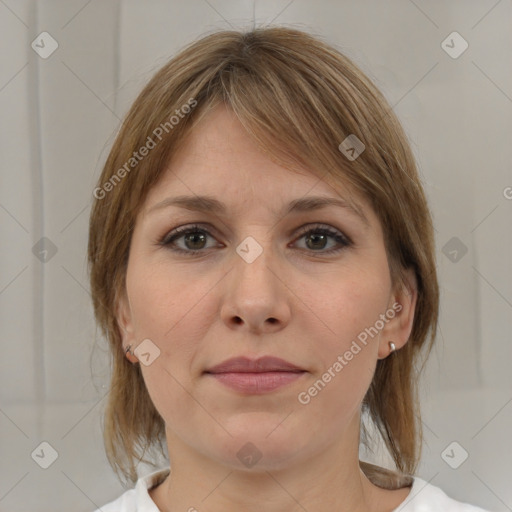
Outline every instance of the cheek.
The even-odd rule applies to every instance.
[[[191,388],[191,368],[197,348],[195,330],[201,327],[195,322],[201,298],[206,293],[207,287],[196,281],[191,284],[190,277],[171,269],[169,265],[153,263],[142,265],[134,265],[128,269],[127,280],[127,290],[129,295],[137,343],[149,338],[160,350],[159,356],[148,366],[141,364],[141,369],[144,381],[154,406],[162,417],[174,423],[176,416],[176,411],[180,411],[178,423],[189,417],[191,406],[190,395],[183,390]]]
[[[127,288],[135,324],[140,335],[148,337],[154,336],[161,339],[172,335],[172,331],[180,327],[180,323],[200,300],[202,292],[194,286],[197,282],[191,281],[190,277],[174,270],[170,266],[158,262],[144,265],[135,260],[128,269],[127,278]]]
[[[321,287],[318,281],[306,283],[303,288],[303,295],[304,301],[309,307],[312,313],[320,319],[326,328],[327,337],[326,344],[333,350],[339,351],[348,346],[359,334],[375,324],[381,314],[385,312],[390,290],[390,284],[387,274],[373,270],[369,272],[362,269],[357,270],[351,269],[350,271],[333,274],[327,279],[323,279]]]
[[[152,365],[142,368],[150,393],[156,392],[158,400],[166,400],[172,403],[187,398],[182,396],[181,388],[178,382],[187,386],[190,382],[197,354],[201,352],[208,329],[215,313],[209,293],[218,279],[201,278],[195,273],[174,268],[167,262],[155,262],[143,264],[134,260],[132,266],[128,268],[127,281],[127,290],[129,295],[137,343],[149,338],[160,350],[159,356]],[[160,397],[163,383],[167,390],[164,398]]]
[[[321,320],[320,324],[325,327],[315,343],[315,353],[311,356],[319,362],[313,383],[318,382],[313,388],[305,389],[315,407],[327,401],[333,408],[318,408],[318,414],[324,414],[327,409],[335,415],[344,415],[349,411],[353,411],[364,396],[373,377],[377,360],[379,331],[374,328],[381,314],[385,313],[389,294],[389,282],[387,274],[360,269],[356,272],[351,269],[350,276],[339,273],[337,277],[324,281],[324,287],[308,286],[304,288],[305,301],[315,315]]]
[[[317,338],[311,358],[319,362],[315,369],[315,373],[302,390],[302,397],[297,397],[301,407],[306,407],[309,415],[324,418],[326,425],[330,425],[334,432],[345,425],[358,409],[371,383],[377,362],[379,334],[375,334],[371,329],[385,311],[387,296],[386,288],[377,283],[372,275],[366,279],[339,280],[323,294],[309,297],[313,310],[328,328],[322,331],[326,334]],[[321,309],[313,309],[321,304]]]
[[[360,411],[362,401],[371,383],[375,368],[375,358],[368,356],[368,351],[362,351],[349,362],[333,364],[309,383],[309,387],[302,388],[296,407],[303,413],[298,416],[306,420],[314,418],[314,422],[321,433],[326,439],[334,437],[347,427]]]

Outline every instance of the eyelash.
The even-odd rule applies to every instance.
[[[318,253],[324,255],[337,253],[352,245],[352,241],[340,232],[323,225],[319,225],[315,227],[306,226],[301,229],[299,235],[296,240],[313,233],[318,234],[327,235],[333,238],[340,245],[336,248],[327,250],[313,251],[314,250],[300,249],[313,253]],[[197,224],[192,226],[185,226],[177,228],[163,237],[158,244],[178,253],[185,254],[192,256],[201,253],[205,253],[208,249],[192,250],[187,250],[171,246],[176,240],[187,234],[199,232],[208,236],[214,236],[206,229]]]

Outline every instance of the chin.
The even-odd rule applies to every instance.
[[[266,418],[262,413],[253,413],[248,421],[237,421],[235,429],[232,423],[225,428],[230,432],[232,436],[223,435],[222,443],[214,443],[222,452],[217,454],[224,464],[233,469],[252,472],[269,471],[283,469],[295,463],[299,454],[311,441],[306,438],[308,434],[301,435],[297,432],[291,432],[280,423],[283,419],[282,415],[277,422],[275,415]]]

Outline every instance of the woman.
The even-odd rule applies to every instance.
[[[400,124],[382,94],[349,59],[319,39],[291,28],[266,28],[244,33],[229,31],[210,34],[186,48],[155,75],[136,100],[122,125],[98,183],[90,221],[89,259],[95,315],[112,348],[113,374],[105,415],[104,436],[107,455],[114,470],[135,486],[101,511],[272,511],[319,510],[390,512],[395,510],[476,511],[481,509],[452,500],[438,488],[414,476],[420,458],[421,436],[417,399],[418,361],[427,357],[435,338],[439,300],[432,221],[412,154]],[[378,430],[397,467],[393,471],[359,460],[359,443],[371,444],[363,413]],[[138,479],[135,466],[147,452],[162,453],[166,442],[170,466]]]

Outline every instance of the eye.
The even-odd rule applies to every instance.
[[[206,242],[208,237],[212,237],[213,238],[209,231],[198,225],[186,226],[177,228],[166,236],[164,238],[160,243],[161,244],[176,252],[192,255],[204,252]],[[186,247],[176,247],[176,241],[182,239]]]
[[[352,244],[351,240],[341,232],[328,226],[320,225],[313,227],[309,225],[300,229],[299,236],[296,240],[305,239],[305,247],[300,248],[302,250],[319,253],[323,255],[339,252]],[[207,247],[208,238],[214,238],[207,229],[198,225],[186,226],[177,228],[163,238],[158,244],[166,247],[175,252],[190,255],[196,255],[200,253],[204,253],[213,246]],[[325,250],[330,238],[334,243],[334,247]]]
[[[310,249],[314,252],[321,252],[321,254],[330,254],[338,252],[353,244],[349,238],[339,231],[328,226],[320,225],[315,227],[307,226],[301,228],[299,239],[305,239],[306,250]],[[324,250],[328,242],[329,238],[335,241],[334,246],[328,250]]]

